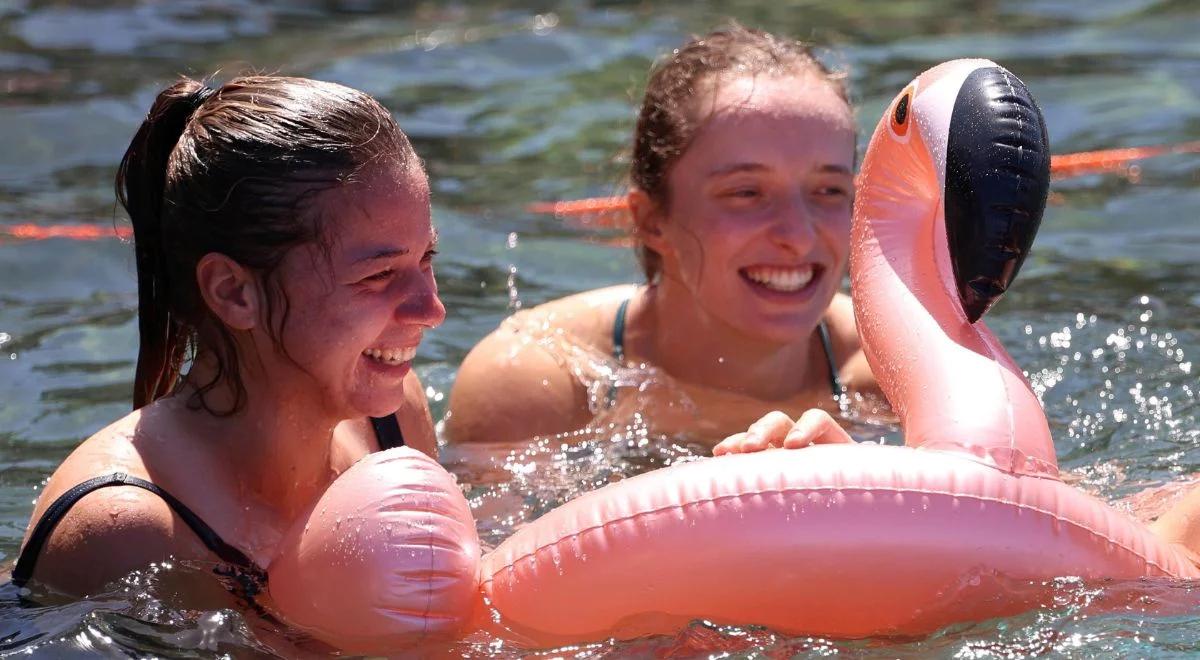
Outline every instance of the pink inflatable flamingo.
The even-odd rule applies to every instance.
[[[854,215],[851,268],[856,317],[868,357],[905,430],[906,446],[832,445],[726,456],[675,466],[625,480],[573,500],[519,530],[476,565],[474,530],[463,527],[465,502],[451,481],[436,475],[384,469],[394,452],[371,456],[339,478],[269,573],[279,612],[333,644],[362,651],[396,651],[395,643],[482,626],[533,645],[550,645],[671,632],[693,620],[763,625],[785,633],[847,637],[927,633],[951,623],[1010,615],[1047,602],[1052,578],[1200,577],[1198,568],[1131,518],[1061,482],[1046,418],[1020,371],[987,328],[977,321],[1015,277],[1040,222],[1050,176],[1044,120],[1023,84],[1008,71],[987,60],[958,60],[924,72],[894,100],[874,132],[863,166]],[[419,488],[387,485],[428,476]],[[477,588],[475,601],[463,597],[464,587]],[[396,521],[386,534],[380,521]]]
[[[1042,116],[1022,82],[986,59],[943,63],[921,75],[894,100],[873,135],[861,172],[852,233],[852,295],[866,354],[905,430],[906,447],[828,445],[723,457],[644,474],[576,499],[520,530],[482,561],[483,591],[509,628],[545,645],[671,631],[694,619],[767,626],[783,632],[850,637],[930,632],[949,623],[1012,614],[1042,602],[1047,592],[1037,586],[1056,576],[1131,578],[1146,576],[1200,576],[1195,567],[1141,525],[1059,480],[1054,448],[1043,411],[1022,374],[989,330],[977,320],[1013,280],[1034,237],[1046,201],[1050,157]]]

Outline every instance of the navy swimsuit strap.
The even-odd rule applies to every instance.
[[[222,560],[237,567],[253,571],[258,570],[254,563],[242,552],[224,541],[192,511],[177,499],[151,482],[120,472],[93,478],[78,484],[61,495],[48,507],[38,522],[21,552],[12,572],[12,582],[18,586],[23,586],[31,577],[42,548],[63,516],[84,496],[98,489],[114,486],[133,486],[149,491],[164,500],[175,514],[196,534],[206,547]]]
[[[624,341],[624,336],[627,314],[631,299],[627,298],[620,303],[617,309],[612,330],[613,357],[615,358],[618,367],[623,366],[625,358]],[[612,407],[616,402],[618,385],[614,381],[609,387],[606,396],[607,405]]]
[[[627,313],[632,298],[627,298],[620,303],[617,310],[612,331],[613,356],[619,363],[623,363],[625,358],[624,341],[624,336]]]
[[[385,450],[397,447],[401,447],[405,445],[403,435],[395,414],[382,417],[373,417],[369,418],[376,434],[380,450]]]

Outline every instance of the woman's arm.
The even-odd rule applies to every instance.
[[[1200,486],[1189,491],[1183,498],[1150,525],[1150,529],[1165,541],[1175,545],[1184,551],[1194,563],[1200,566]]]
[[[882,395],[863,350],[856,326],[851,298],[839,292],[830,305],[826,314],[835,356],[838,362],[837,369],[843,385],[852,391],[875,395]]]

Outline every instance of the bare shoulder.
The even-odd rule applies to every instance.
[[[530,323],[546,325],[572,333],[575,337],[598,345],[608,343],[611,349],[611,330],[616,310],[620,303],[635,295],[639,286],[630,284],[612,286],[579,293],[545,303],[526,311],[520,312],[501,324],[500,330],[509,325],[517,328]]]
[[[878,392],[878,385],[863,352],[855,321],[852,300],[848,295],[838,292],[830,305],[825,317],[833,345],[834,354],[838,362],[839,377],[850,390],[868,392]]]
[[[450,398],[450,413],[446,422],[446,436],[453,441],[517,441],[536,436],[573,430],[585,426],[592,416],[587,405],[587,392],[561,356],[548,347],[556,336],[569,335],[572,341],[599,351],[611,351],[611,329],[617,306],[635,292],[636,286],[625,285],[586,292],[550,302],[517,314],[507,320],[475,346],[460,366]]]
[[[198,540],[178,531],[184,526],[163,500],[149,491],[114,480],[107,485],[88,492],[75,502],[59,520],[36,555],[35,579],[71,594],[89,594],[136,569],[171,556],[186,557],[205,557],[207,552]],[[145,478],[145,471],[131,442],[137,419],[136,412],[94,435],[78,447],[54,473],[40,497],[31,518],[29,533],[53,503],[76,486],[93,478],[121,472]]]

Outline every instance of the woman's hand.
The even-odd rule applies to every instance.
[[[783,412],[775,411],[768,413],[751,425],[746,432],[731,435],[716,445],[713,450],[713,455],[756,452],[775,447],[796,449],[815,444],[837,444],[854,442],[847,432],[824,410],[814,408],[807,411],[795,422]]]

